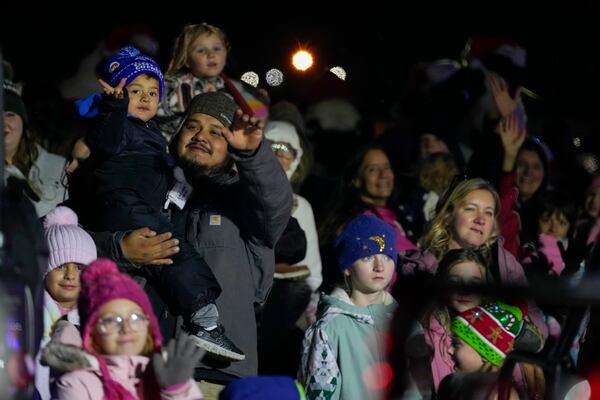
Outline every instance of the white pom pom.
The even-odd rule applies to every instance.
[[[63,206],[59,206],[47,214],[44,220],[44,228],[47,228],[53,225],[78,225],[78,218],[75,212],[69,208]]]

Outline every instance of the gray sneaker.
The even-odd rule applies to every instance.
[[[218,325],[218,327],[210,331],[205,330],[204,328],[198,325],[191,323],[188,332],[197,346],[204,349],[208,352],[228,360],[235,361],[240,361],[245,359],[245,355],[225,334],[223,325]]]

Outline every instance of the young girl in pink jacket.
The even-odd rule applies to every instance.
[[[120,273],[112,261],[100,259],[89,265],[81,274],[81,291],[78,303],[82,333],[78,336],[74,326],[63,326],[60,340],[64,343],[77,344],[77,339],[82,340],[82,347],[88,354],[88,366],[64,374],[57,381],[52,389],[53,398],[64,400],[106,399],[112,400],[159,399],[202,399],[202,395],[191,377],[195,366],[203,354],[186,335],[170,342],[166,349],[161,348],[162,338],[157,321],[148,298],[142,288],[128,275]],[[72,353],[64,350],[64,344],[62,356]],[[76,350],[77,346],[71,346],[70,350]],[[45,360],[52,358],[45,354]]]
[[[425,341],[432,351],[431,364],[431,369],[434,387],[436,392],[440,383],[444,377],[454,372],[455,364],[449,353],[452,342],[450,327],[452,316],[482,304],[482,298],[480,294],[455,292],[448,295],[443,302],[434,305],[425,315],[422,321],[424,332]],[[450,250],[442,260],[437,270],[436,279],[447,284],[484,284],[487,280],[485,262],[481,255],[478,251],[467,249]]]

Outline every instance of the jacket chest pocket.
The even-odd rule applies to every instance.
[[[239,228],[226,216],[216,212],[204,211],[194,211],[191,216],[191,227],[188,231],[191,237],[187,238],[193,243],[197,250],[211,248],[235,248],[236,244],[239,240]]]

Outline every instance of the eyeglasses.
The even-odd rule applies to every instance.
[[[101,334],[113,334],[121,331],[124,327],[126,321],[129,328],[133,331],[141,331],[148,328],[149,318],[143,314],[133,313],[125,320],[122,316],[108,316],[99,318],[96,324],[98,327]]]
[[[283,157],[284,158],[290,159],[294,159],[296,156],[296,152],[294,149],[287,145],[282,143],[272,143],[271,146],[272,151],[277,154]]]

